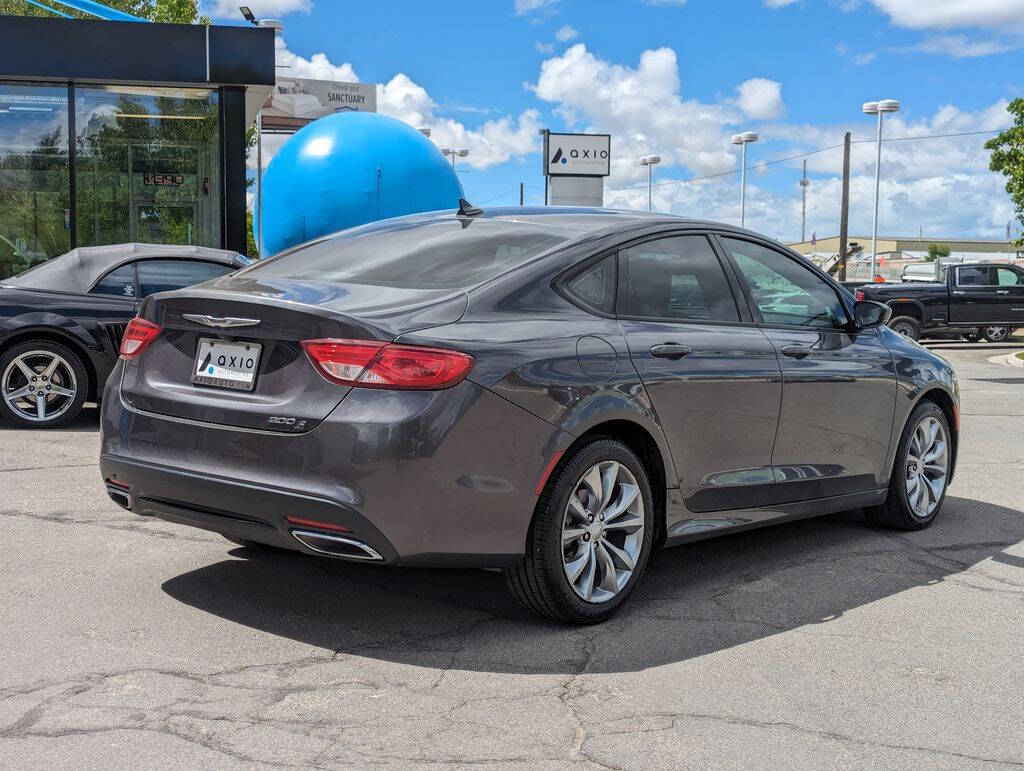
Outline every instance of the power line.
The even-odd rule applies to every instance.
[[[749,166],[748,169],[758,169],[780,164],[808,157],[842,147],[842,143],[837,144],[802,153]],[[1007,129],[990,130],[940,134],[893,138],[883,138],[882,142],[904,141],[955,137],[999,133]],[[682,184],[727,176],[740,173],[741,169],[737,168],[728,171],[676,180],[671,180],[655,183],[653,187],[658,187]],[[624,192],[633,190],[646,189],[648,185],[638,185],[624,188],[610,189],[606,192]],[[853,140],[853,143],[876,143],[875,139]]]

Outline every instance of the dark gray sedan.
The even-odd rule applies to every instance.
[[[212,530],[248,547],[279,547],[316,555],[392,565],[502,567],[517,598],[538,613],[575,624],[602,621],[618,609],[642,577],[653,548],[803,517],[863,507],[873,523],[912,531],[930,525],[942,506],[957,455],[958,417],[956,376],[946,362],[886,328],[887,307],[855,300],[829,277],[773,240],[716,223],[599,209],[463,209],[382,221],[325,237],[200,287],[151,296],[127,331],[103,404],[101,471],[111,498],[139,514]]]

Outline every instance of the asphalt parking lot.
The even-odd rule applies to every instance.
[[[548,624],[517,608],[497,573],[390,569],[241,549],[212,534],[140,519],[108,501],[98,475],[96,410],[89,410],[69,429],[39,433],[0,428],[0,767],[112,767],[445,765],[858,767],[1024,765],[1024,370],[987,362],[994,354],[1024,348],[1018,345],[933,343],[959,370],[963,437],[958,470],[942,515],[931,529],[914,535],[870,529],[856,512],[725,537],[656,554],[648,577],[626,611],[602,627],[581,629]]]

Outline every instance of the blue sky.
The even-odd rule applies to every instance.
[[[517,203],[519,181],[526,182],[528,202],[541,202],[543,182],[537,129],[600,131],[613,134],[613,174],[606,182],[606,204],[627,208],[647,207],[646,173],[635,161],[640,154],[659,153],[667,161],[656,171],[655,209],[728,221],[738,220],[738,173],[699,182],[678,181],[737,169],[739,160],[728,136],[741,130],[757,130],[763,139],[750,150],[750,164],[774,160],[840,143],[846,129],[856,139],[873,139],[874,122],[859,110],[865,100],[892,97],[902,100],[901,113],[886,122],[886,135],[901,140],[884,146],[881,232],[886,233],[1002,237],[1012,212],[1001,178],[987,171],[988,155],[981,146],[991,134],[916,140],[919,136],[993,130],[1009,125],[1005,103],[1023,93],[1024,0],[685,0],[554,0],[344,3],[337,0],[260,0],[248,3],[258,15],[284,19],[285,56],[292,74],[379,83],[381,110],[418,125],[430,125],[437,143],[469,147],[471,154],[460,175],[468,198],[474,202]],[[799,159],[749,173],[747,225],[787,241],[800,238]],[[808,234],[830,235],[838,231],[840,150],[809,156]],[[873,143],[854,145],[850,228],[861,235],[870,229],[874,166]],[[216,0],[218,20],[235,22],[231,0]]]

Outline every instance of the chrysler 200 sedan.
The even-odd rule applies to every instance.
[[[536,613],[571,623],[596,623],[615,613],[641,580],[654,548],[792,519],[860,508],[874,524],[908,530],[926,528],[938,515],[955,468],[959,393],[949,364],[885,327],[889,308],[855,299],[829,277],[774,241],[726,225],[664,216],[588,209],[474,209],[384,220],[319,239],[211,283],[147,298],[123,337],[120,359],[103,399],[101,472],[111,499],[137,514],[212,530],[243,546],[284,548],[315,555],[396,565],[502,568],[514,595]]]

